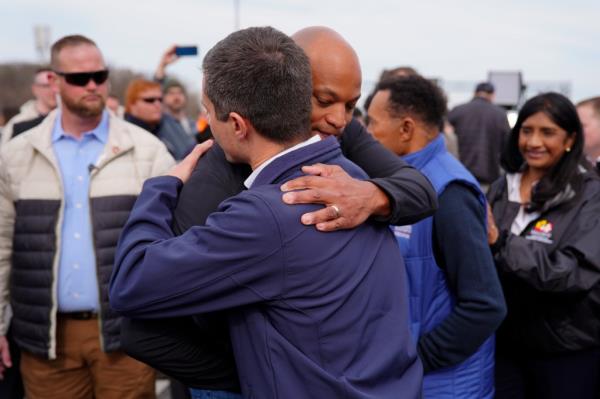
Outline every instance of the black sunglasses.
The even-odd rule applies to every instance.
[[[103,84],[108,78],[109,74],[109,70],[99,70],[101,71],[87,72],[83,72],[67,73],[63,72],[55,71],[56,74],[63,77],[68,84],[76,86],[85,86],[89,83],[90,79],[94,81],[97,85]]]
[[[139,98],[143,101],[147,103],[153,103],[157,101],[160,102],[162,102],[162,97],[147,97],[145,98]]]

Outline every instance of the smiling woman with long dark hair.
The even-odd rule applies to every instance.
[[[583,132],[575,107],[566,97],[556,93],[547,93],[536,96],[525,103],[509,138],[502,161],[507,174],[493,184],[488,195],[494,218],[490,218],[490,240],[507,302],[508,314],[497,335],[496,372],[497,398],[595,398],[598,393],[600,370],[600,181],[590,170],[583,156]]]

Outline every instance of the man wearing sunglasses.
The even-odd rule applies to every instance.
[[[0,152],[0,376],[11,363],[8,344],[5,337],[8,326],[5,320],[9,294],[13,313],[10,325],[14,339],[21,350],[21,369],[27,398],[127,398],[154,397],[154,373],[150,368],[120,352],[120,319],[108,306],[107,285],[112,271],[114,252],[120,231],[145,179],[165,172],[174,162],[163,144],[146,131],[110,115],[105,106],[108,90],[108,72],[101,53],[93,41],[78,35],[61,38],[52,47],[50,85],[61,101],[61,107],[50,114],[41,124],[7,143]]]

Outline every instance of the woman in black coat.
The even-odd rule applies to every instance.
[[[600,181],[589,168],[583,155],[583,132],[575,107],[566,97],[556,93],[545,93],[526,101],[511,134],[501,162],[507,174],[492,185],[488,197],[493,213],[490,223],[490,240],[507,302],[508,314],[497,335],[496,372],[496,398],[595,398],[598,393],[600,372]]]

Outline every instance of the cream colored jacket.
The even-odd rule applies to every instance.
[[[60,241],[64,203],[61,175],[51,141],[51,136],[57,112],[56,110],[49,114],[40,125],[18,136],[0,148],[0,335],[5,335],[8,328],[9,282],[15,218],[15,205],[17,201],[30,199],[57,200],[61,202],[56,232],[57,241],[56,248],[60,248]],[[166,173],[175,162],[162,142],[145,130],[111,115],[109,119],[109,133],[107,143],[90,177],[89,198],[117,195],[138,195],[144,182],[148,178]],[[59,257],[55,253],[53,274],[56,281]],[[53,305],[56,310],[56,294],[54,292]]]

